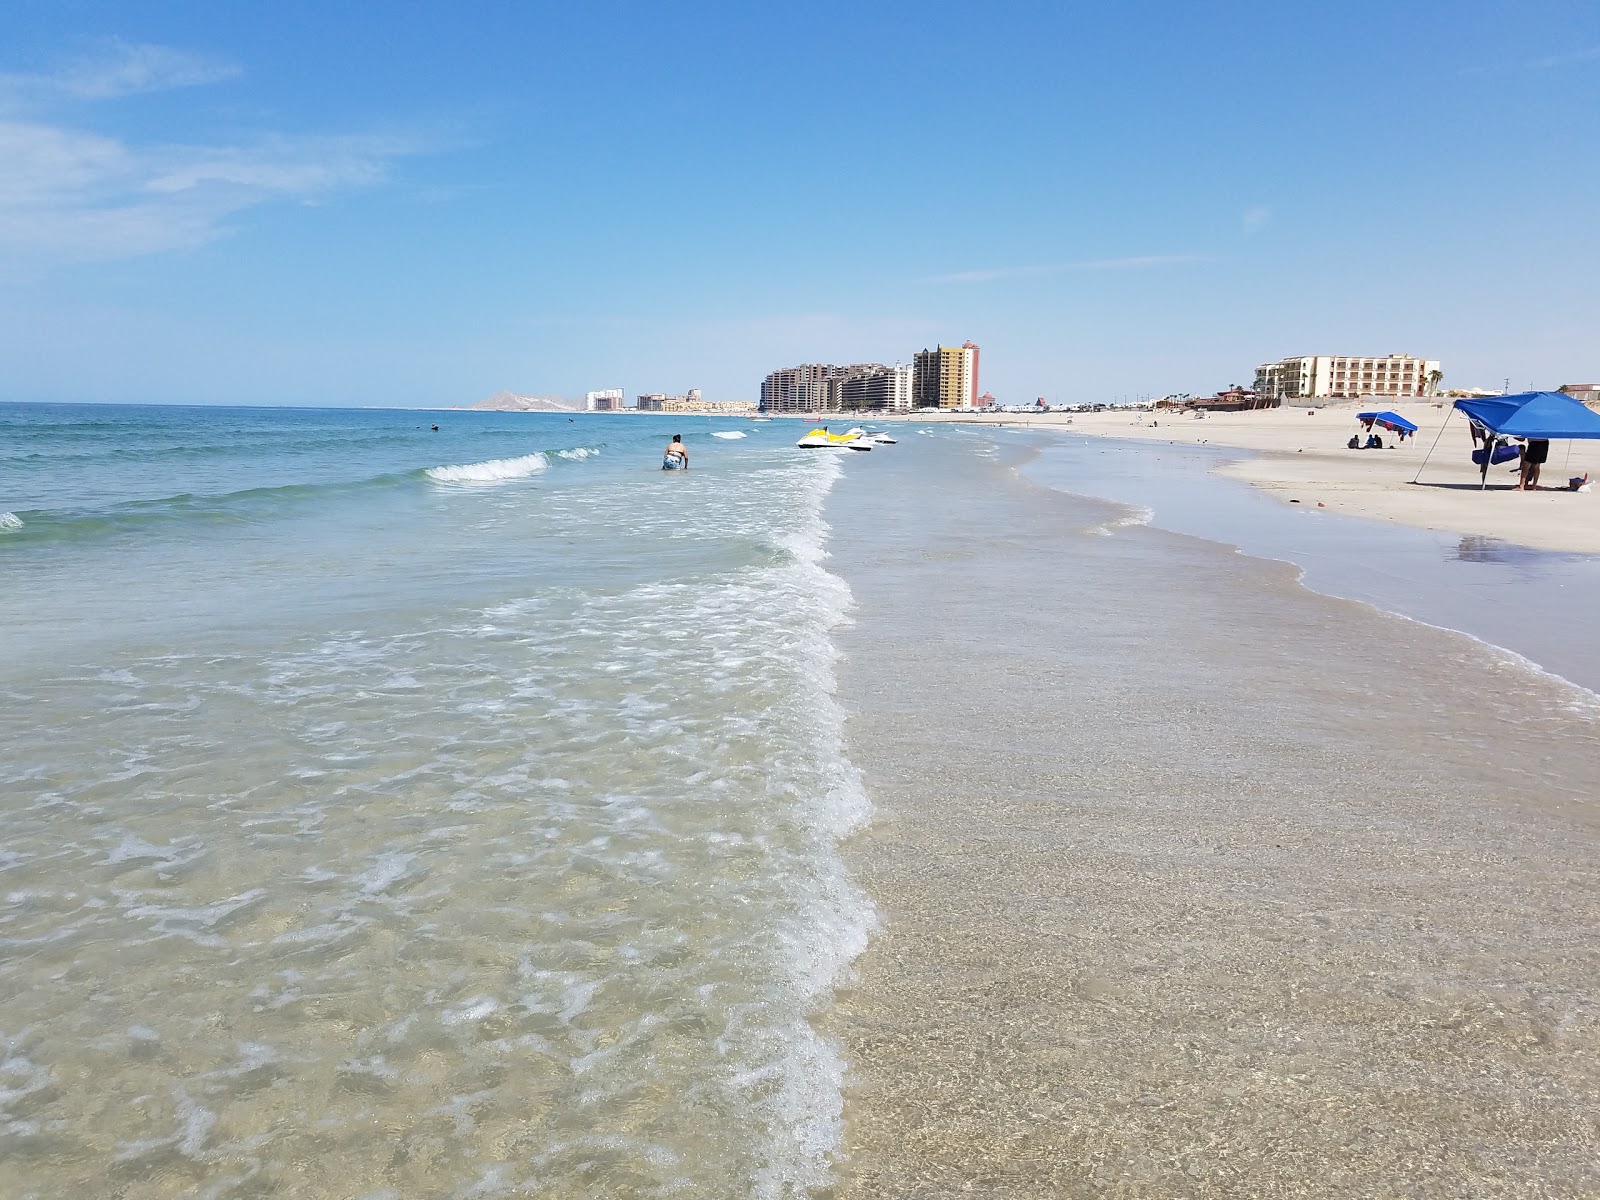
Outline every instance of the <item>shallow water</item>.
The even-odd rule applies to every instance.
[[[1058,490],[1117,501],[1134,511],[1113,518],[1108,529],[1131,520],[1240,547],[1247,554],[1295,563],[1309,587],[1327,594],[1360,600],[1423,622],[1465,632],[1530,659],[1552,673],[1600,693],[1600,638],[1593,636],[1590,597],[1600,593],[1600,557],[1529,549],[1482,536],[1462,535],[1352,517],[1282,502],[1243,482],[1213,475],[1215,466],[1240,457],[1240,450],[1034,434],[1020,437],[1041,452],[1023,468],[1028,477]],[[1502,504],[1504,496],[1490,494],[1483,501]]]
[[[71,409],[5,409],[0,503],[16,524],[0,534],[0,785],[5,823],[0,855],[0,1148],[8,1195],[230,1196],[793,1195],[826,1180],[838,1131],[840,1059],[808,1022],[866,936],[873,910],[844,872],[836,842],[865,819],[867,802],[841,749],[829,632],[849,606],[849,591],[824,569],[821,507],[839,464],[794,453],[784,432],[712,441],[728,422],[514,415]],[[663,476],[659,447],[680,428],[694,451],[694,470]]]
[[[851,1069],[842,1196],[1341,1197],[1360,1195],[1553,1197],[1600,1194],[1593,1097],[1600,1088],[1600,1014],[1594,1004],[1600,714],[1591,695],[1469,638],[1305,590],[1294,567],[1123,519],[1128,510],[1038,486],[1011,473],[1011,441],[940,431],[869,472],[852,470],[829,498],[835,568],[857,596],[856,622],[840,634],[848,752],[861,765],[877,818],[850,846],[850,861],[880,906],[883,924],[826,1026],[843,1040]]]

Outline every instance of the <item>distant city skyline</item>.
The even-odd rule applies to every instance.
[[[1421,347],[1447,364],[1445,387],[1546,387],[1599,376],[1600,178],[1600,9],[1566,0],[1516,9],[1436,0],[1307,8],[1246,0],[1206,7],[1140,0],[1116,7],[794,4],[611,9],[545,5],[392,14],[376,47],[370,5],[238,6],[13,0],[0,18],[0,400],[457,406],[500,391],[582,397],[600,381],[647,380],[665,394],[748,401],[774,363],[877,361],[884,347],[933,347],[953,329],[983,346],[983,386],[1002,403],[1071,403],[1222,388],[1283,355]],[[826,28],[827,52],[809,57],[803,86],[771,86],[772,57],[813,41]],[[929,187],[922,158],[940,146],[959,153],[943,184]]]

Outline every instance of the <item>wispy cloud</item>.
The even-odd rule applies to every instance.
[[[1076,272],[1139,270],[1215,261],[1214,255],[1182,254],[1178,255],[1149,255],[1077,262],[974,269],[928,277],[922,282],[935,284],[956,283],[974,283]]]
[[[346,191],[383,184],[396,158],[433,148],[418,139],[381,135],[283,135],[267,133],[231,145],[137,144],[52,120],[52,108],[74,100],[113,101],[142,92],[212,83],[236,73],[232,67],[157,46],[121,46],[115,56],[72,64],[53,75],[0,75],[0,97],[11,101],[9,118],[0,103],[0,259],[15,267],[42,267],[58,262],[118,259],[196,247],[228,234],[231,220],[250,208],[274,202],[313,202]]]
[[[1252,234],[1258,231],[1267,224],[1271,215],[1270,209],[1261,206],[1257,206],[1246,209],[1241,218],[1241,226],[1244,233]]]
[[[220,82],[240,74],[235,64],[158,45],[114,42],[102,53],[68,62],[51,73],[0,73],[0,102],[11,106],[45,103],[64,99],[86,101],[110,100],[138,94]]]
[[[1478,65],[1461,68],[1457,73],[1464,76],[1505,74],[1518,71],[1535,70],[1551,70],[1600,60],[1600,46],[1552,55],[1535,59],[1492,65]]]
[[[1551,69],[1583,62],[1600,60],[1600,47],[1593,47],[1584,50],[1551,56],[1531,61],[1527,65],[1536,69]]]

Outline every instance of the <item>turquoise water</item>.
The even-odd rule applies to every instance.
[[[841,747],[829,632],[849,608],[849,590],[825,569],[823,506],[840,460],[795,452],[792,425],[690,418],[0,405],[0,793],[5,829],[0,855],[0,1142],[11,1195],[308,1195],[792,1195],[827,1181],[839,1126],[841,1061],[809,1023],[871,928],[872,910],[840,865],[837,841],[866,818],[866,801]],[[673,431],[685,434],[694,468],[663,474],[659,453]]]

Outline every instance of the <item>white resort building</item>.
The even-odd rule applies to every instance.
[[[1408,355],[1393,354],[1383,357],[1303,356],[1263,364],[1256,369],[1255,391],[1260,395],[1290,400],[1319,398],[1339,399],[1369,396],[1394,399],[1433,395],[1442,376],[1439,360],[1418,359]]]

